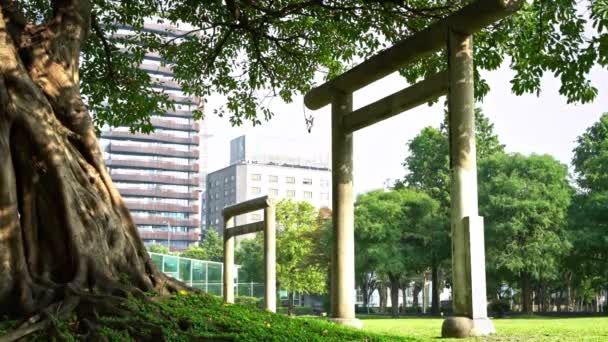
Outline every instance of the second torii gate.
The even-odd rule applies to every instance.
[[[447,94],[448,98],[448,123],[450,151],[452,256],[453,274],[453,309],[455,317],[446,319],[441,332],[444,337],[461,337],[490,334],[494,332],[493,324],[487,317],[483,218],[478,215],[477,180],[474,111],[474,76],[472,35],[488,25],[515,12],[521,5],[523,0],[477,0],[451,15],[431,25],[424,30],[397,43],[341,75],[310,91],[304,98],[307,107],[314,110],[331,103],[332,109],[332,173],[334,245],[332,259],[331,286],[331,319],[337,323],[360,327],[361,323],[355,317],[353,292],[355,288],[354,271],[354,202],[352,184],[353,153],[352,132],[363,128]],[[448,54],[448,69],[365,107],[352,111],[352,93],[394,72],[429,54],[446,47]]]

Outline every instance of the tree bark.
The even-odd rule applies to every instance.
[[[522,292],[521,297],[522,295],[522,312],[528,314],[532,314],[533,312],[532,289],[529,276],[526,272],[523,272],[521,276]]]
[[[431,277],[432,285],[432,299],[431,314],[437,317],[440,313],[440,296],[439,271],[439,267],[435,263],[432,267],[432,273]]]
[[[394,317],[398,317],[399,313],[399,299],[398,301],[400,285],[399,277],[400,276],[389,273],[388,275],[390,283],[391,305],[391,316]]]
[[[295,304],[294,293],[293,291],[290,291],[288,295],[288,315],[290,316],[294,316],[294,308]]]
[[[39,25],[25,25],[23,18],[6,0],[0,1],[0,315],[27,316],[65,298],[67,286],[91,293],[109,293],[153,290],[163,293],[180,289],[183,285],[161,274],[150,260],[126,206],[112,182],[104,164],[90,115],[80,95],[78,70],[80,49],[88,33],[90,22],[90,5],[88,1],[68,0],[53,0],[53,17],[49,22]]]
[[[380,311],[382,313],[386,313],[387,299],[387,287],[385,283],[383,281],[379,287]]]
[[[418,308],[420,307],[419,298],[418,298],[420,293],[422,289],[419,285],[418,283],[414,283],[413,292],[413,304],[414,308]]]

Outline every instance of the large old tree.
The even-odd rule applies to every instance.
[[[228,114],[233,125],[248,120],[257,123],[273,114],[265,104],[268,94],[289,101],[312,86],[316,75],[331,77],[347,67],[455,10],[463,2],[436,0],[402,1],[289,0],[269,1],[42,0],[0,0],[0,315],[29,316],[49,306],[67,311],[82,302],[93,303],[97,295],[122,295],[150,290],[163,293],[180,287],[165,277],[151,264],[129,214],[106,171],[95,133],[103,125],[127,125],[138,131],[150,131],[150,115],[172,109],[167,96],[154,90],[150,76],[137,68],[146,53],[155,52],[171,67],[185,92],[203,98],[212,93],[226,96],[226,105],[218,114]],[[598,93],[588,79],[591,66],[608,64],[608,9],[607,0],[583,1],[526,1],[521,12],[477,35],[476,63],[479,69],[496,69],[507,56],[516,73],[512,86],[516,93],[539,91],[542,72],[554,72],[562,81],[561,93],[571,101],[591,101]],[[445,58],[439,53],[401,73],[411,81],[445,67]],[[169,38],[159,32],[142,29],[145,18],[171,23],[181,23],[187,31]],[[116,35],[117,27],[130,27],[134,35]],[[487,84],[479,82],[479,95],[487,91]]]

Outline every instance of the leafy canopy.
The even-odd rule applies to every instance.
[[[479,192],[480,214],[485,217],[486,238],[488,265],[498,270],[502,274],[516,277],[521,273],[525,273],[536,279],[552,279],[558,274],[560,258],[569,251],[571,244],[566,233],[567,210],[570,204],[572,192],[567,176],[567,167],[548,155],[497,154],[482,161],[479,170]]]
[[[608,208],[608,113],[604,113],[598,121],[577,138],[577,142],[572,163],[576,172],[576,180],[579,187],[579,191],[574,198],[574,203],[570,213],[573,243],[575,247],[572,259],[573,269],[580,272],[584,268],[588,275],[598,277],[601,285],[608,289],[608,212],[605,208]]]
[[[129,126],[136,130],[151,130],[150,115],[173,109],[173,104],[149,75],[139,68],[146,54],[150,54],[164,65],[172,67],[175,78],[187,94],[205,99],[212,94],[224,95],[227,103],[217,114],[228,114],[233,125],[248,120],[256,124],[273,116],[267,102],[276,95],[288,103],[320,81],[320,74],[326,79],[333,77],[352,65],[458,9],[466,1],[428,0],[407,1],[353,0],[263,0],[259,1],[229,0],[223,1],[129,0],[125,1],[91,0],[93,17],[91,34],[82,49],[81,62],[81,75],[82,90],[95,117],[96,125]],[[590,83],[589,74],[593,65],[608,66],[608,0],[550,0],[524,1],[522,11],[475,35],[475,64],[477,69],[494,70],[507,60],[515,73],[512,83],[512,90],[518,94],[540,92],[540,81],[543,73],[552,73],[562,81],[560,92],[571,102],[589,102],[597,96],[597,89]],[[411,82],[446,68],[445,52],[439,52],[401,72]],[[26,0],[17,2],[30,20],[38,24],[51,16],[50,2],[39,0]],[[162,32],[144,27],[145,21],[180,25],[181,30],[168,36]],[[477,94],[482,97],[490,89],[485,81],[479,80]],[[125,34],[124,28],[130,28],[133,34]]]
[[[325,232],[323,223],[316,208],[307,202],[293,202],[289,200],[283,200],[276,205],[277,232],[276,236],[277,260],[277,280],[281,289],[292,292],[322,294],[326,292],[326,273],[328,262],[322,243]],[[243,277],[247,281],[261,281],[263,277],[263,234],[257,234],[256,238],[242,241],[237,251],[236,262],[240,264]]]
[[[194,246],[189,248],[181,254],[182,257],[203,260],[219,262],[223,262],[223,240],[214,229],[207,230],[207,232],[200,246]]]
[[[427,194],[406,188],[388,191],[379,190],[369,192],[358,196],[355,208],[355,233],[356,245],[364,246],[366,256],[375,262],[373,269],[378,272],[391,275],[391,277],[400,277],[410,273],[418,273],[426,268],[422,251],[429,241],[425,231],[435,223],[435,215],[440,205]]]

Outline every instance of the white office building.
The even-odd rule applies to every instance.
[[[232,140],[230,146],[230,166],[208,174],[204,220],[206,229],[214,229],[221,234],[223,227],[222,209],[227,206],[261,196],[268,195],[277,199],[291,199],[295,201],[306,201],[318,208],[331,208],[331,171],[329,167],[329,152],[309,150],[307,145],[294,140],[264,137],[242,136]],[[263,220],[262,211],[236,217],[237,225]]]

